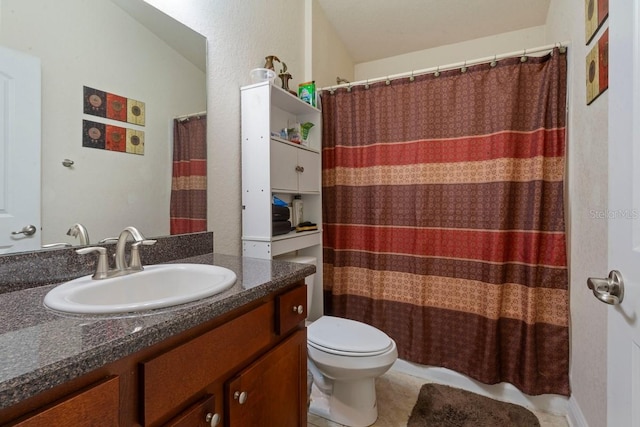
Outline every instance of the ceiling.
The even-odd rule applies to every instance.
[[[440,46],[541,25],[545,25],[550,0],[318,0],[319,4],[356,63],[360,63]]]

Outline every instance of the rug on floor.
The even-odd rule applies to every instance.
[[[426,384],[421,387],[417,401],[411,413],[407,427],[540,427],[539,421],[533,413],[523,407],[513,404],[502,402],[460,389],[437,384]]]

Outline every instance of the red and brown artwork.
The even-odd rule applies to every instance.
[[[609,0],[585,0],[585,30],[586,44],[589,44],[608,16],[609,10]]]
[[[113,120],[123,121],[126,122],[127,120],[127,98],[118,95],[107,93],[107,113],[106,117]]]
[[[108,92],[85,86],[83,87],[84,107],[83,112],[86,114],[118,121],[126,122],[141,126],[145,126],[145,103],[141,101],[136,100]]]
[[[111,151],[126,152],[126,129],[118,126],[106,125],[106,149]]]
[[[586,57],[586,97],[587,105],[590,104],[608,88],[608,46],[609,44],[608,29],[607,29]]]

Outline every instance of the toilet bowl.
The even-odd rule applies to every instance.
[[[386,372],[397,359],[397,350],[395,342],[381,331],[369,325],[351,320],[328,316],[323,316],[308,326],[307,333],[308,365],[314,375],[314,384],[312,388],[310,412],[340,424],[355,427],[364,427],[373,424],[378,417],[375,388],[375,379]]]
[[[343,425],[354,427],[364,427],[373,424],[378,417],[375,388],[375,379],[386,372],[396,360],[398,355],[395,342],[383,332],[370,325],[352,320],[329,316],[323,316],[316,320],[307,324],[308,369],[314,374],[309,412]],[[306,278],[309,312],[312,304],[314,274]],[[317,260],[313,257],[292,257],[280,259],[292,262],[315,264]]]

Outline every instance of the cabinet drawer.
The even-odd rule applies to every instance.
[[[17,427],[33,427],[48,426],[52,427],[83,426],[119,426],[119,377],[112,377],[102,382],[74,394],[42,410],[38,413],[11,426]]]
[[[303,285],[276,297],[276,332],[279,336],[285,334],[293,329],[307,318],[307,286]]]
[[[143,425],[156,424],[170,415],[189,399],[194,397],[210,384],[263,349],[269,346],[273,335],[274,305],[269,302],[213,330],[141,364],[143,399]]]

